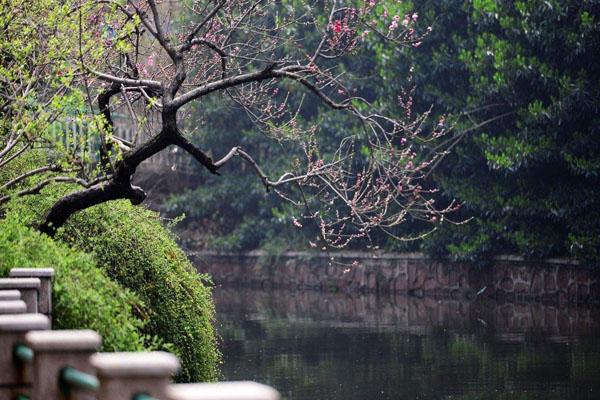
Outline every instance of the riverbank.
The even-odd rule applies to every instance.
[[[540,262],[526,261],[519,257],[511,256],[496,257],[487,268],[478,267],[470,264],[436,260],[419,253],[378,254],[357,252],[326,253],[288,252],[274,257],[259,251],[243,253],[222,253],[203,251],[190,254],[199,272],[210,274],[217,285],[262,288],[298,289],[366,293],[400,293],[420,297],[455,299],[491,298],[501,302],[540,302],[546,304],[579,303],[600,303],[600,271],[565,259],[551,259]]]

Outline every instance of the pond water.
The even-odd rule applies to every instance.
[[[416,399],[600,399],[600,311],[596,308],[560,308],[535,304],[502,304],[439,300],[401,296],[349,295],[312,292],[269,291],[245,289],[216,288],[214,292],[224,361],[222,373],[225,380],[248,379],[268,384],[279,390],[285,399],[327,400]]]

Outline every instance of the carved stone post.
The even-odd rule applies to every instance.
[[[100,389],[98,395],[98,400],[132,400],[136,395],[140,397],[146,396],[162,400],[166,399],[166,390],[171,381],[172,376],[179,370],[179,362],[175,356],[166,352],[125,352],[123,353],[99,353],[92,356],[91,363],[96,369],[97,375],[100,381]]]
[[[280,394],[272,387],[259,383],[248,381],[237,381],[235,382],[203,383],[193,384],[175,384],[170,386],[167,391],[167,399],[170,400],[280,400]]]
[[[32,354],[30,350],[23,346],[25,334],[29,331],[34,330],[42,330],[49,329],[49,321],[46,316],[39,314],[5,314],[0,316],[0,399],[12,398],[18,394],[29,394],[25,386],[31,382],[31,365],[28,365],[31,361]],[[22,351],[17,351],[19,346]]]
[[[51,317],[52,307],[52,299],[51,282],[54,275],[54,268],[12,268],[9,274],[10,277],[21,278],[39,278],[41,283],[39,293],[38,312]]]
[[[0,289],[16,289],[20,291],[22,300],[27,304],[27,313],[38,313],[38,293],[41,286],[41,282],[39,278],[0,278]]]
[[[29,332],[25,337],[26,344],[34,351],[35,355],[33,366],[33,383],[31,400],[62,399],[92,399],[96,397],[91,394],[74,390],[65,396],[65,389],[69,391],[70,387],[65,388],[64,383],[60,378],[68,368],[72,371],[81,375],[93,374],[94,370],[89,362],[89,357],[100,348],[102,338],[93,330],[57,330],[55,331],[47,331]]]

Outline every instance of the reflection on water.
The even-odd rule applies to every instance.
[[[224,353],[223,377],[229,380],[250,379],[270,384],[280,390],[286,399],[532,399],[600,399],[600,310],[596,308],[558,308],[533,304],[526,305],[443,301],[402,296],[384,297],[334,294],[216,288],[214,293]]]

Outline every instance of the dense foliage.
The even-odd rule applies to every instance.
[[[600,199],[598,190],[600,74],[597,50],[600,46],[600,2],[564,0],[546,2],[530,1],[507,2],[472,0],[404,3],[402,11],[415,10],[421,29],[431,26],[432,30],[426,39],[414,47],[389,50],[371,41],[371,51],[354,56],[347,68],[372,78],[364,83],[381,100],[382,106],[399,114],[404,108],[396,99],[414,83],[412,97],[417,113],[432,109],[434,114],[450,121],[453,116],[464,115],[454,128],[460,139],[431,178],[432,184],[441,188],[438,202],[458,199],[464,207],[452,219],[469,222],[461,225],[439,224],[436,232],[412,247],[387,242],[390,247],[403,249],[420,247],[431,253],[470,260],[501,252],[517,253],[532,258],[551,256],[572,256],[586,261],[600,258]],[[282,223],[286,222],[288,234],[294,236],[291,216],[281,212],[284,207],[260,191],[260,182],[239,178],[231,182],[217,177],[201,181],[200,186],[170,200],[164,209],[188,214],[210,236],[206,244],[229,249],[246,249],[281,241]],[[321,128],[330,138],[353,127],[343,116],[326,114],[322,108],[302,115],[306,120],[318,120]],[[246,138],[248,144],[263,151],[274,167],[286,153],[259,135],[249,133]],[[232,110],[221,106],[224,125],[249,132]],[[414,221],[397,234],[409,236],[431,229],[420,221]],[[391,13],[397,12],[395,2],[377,2],[379,7],[388,7]],[[203,130],[204,141],[211,142],[213,125]],[[299,241],[288,240],[284,246],[297,248]],[[309,231],[307,242],[314,240],[314,231]],[[229,130],[216,128],[226,136]],[[240,193],[252,193],[246,200]],[[233,200],[226,196],[236,193]]]
[[[429,241],[428,248],[446,251],[459,258],[471,258],[478,254],[510,252],[536,258],[554,255],[571,256],[584,260],[599,260],[600,200],[598,191],[600,156],[599,126],[600,70],[597,53],[600,43],[600,1],[562,1],[549,2],[525,1],[510,2],[476,1],[446,3],[424,2],[417,5],[434,24],[434,36],[415,61],[421,103],[434,103],[443,111],[473,110],[472,117],[476,124],[489,120],[486,125],[465,135],[455,152],[446,161],[435,177],[447,196],[459,198],[464,204],[463,217],[474,217],[473,221],[458,228],[446,227]]]
[[[126,350],[130,351],[143,350],[150,343],[143,333],[146,318],[138,313],[144,308],[143,304],[135,294],[111,280],[102,269],[98,267],[92,256],[69,248],[66,244],[55,241],[26,226],[12,214],[7,218],[0,221],[0,276],[7,276],[12,267],[52,267],[56,270],[53,285],[53,324],[56,329],[90,328],[98,331],[103,338],[102,348],[106,351]]]
[[[207,277],[199,275],[184,253],[161,223],[155,213],[120,201],[92,208],[75,215],[60,234],[60,238],[82,250],[93,254],[95,260],[111,278],[137,295],[145,305],[147,323],[143,331],[150,335],[155,335],[171,345],[170,349],[182,359],[182,371],[179,378],[186,381],[208,381],[217,379],[220,355],[217,349],[216,336],[212,325],[214,313],[210,289],[207,285]]]
[[[84,327],[90,324],[96,311],[100,317],[131,296],[136,300],[132,322],[127,323],[118,320],[119,314],[113,320],[99,319],[91,325],[103,333],[114,335],[133,324],[136,334],[151,347],[159,346],[177,354],[182,359],[182,370],[178,378],[183,381],[208,381],[217,379],[220,359],[213,325],[214,309],[206,277],[199,275],[182,250],[177,245],[172,234],[161,223],[156,213],[124,202],[113,202],[87,210],[76,215],[57,234],[55,240],[31,231],[25,226],[35,226],[54,199],[61,194],[56,188],[47,188],[38,196],[30,196],[10,204],[7,214],[9,222],[19,218],[20,228],[32,236],[25,242],[11,242],[0,254],[16,254],[6,258],[9,265],[57,266],[61,273],[57,274],[56,285],[77,289],[69,283],[81,279],[82,297],[94,296],[98,303],[91,303],[90,315],[80,310],[81,302],[69,303],[69,299],[59,299],[55,306],[63,305],[71,327]],[[109,348],[113,350],[136,350],[133,346],[116,344]],[[20,252],[27,244],[41,239],[42,245],[34,245],[21,256]],[[69,257],[74,253],[85,261],[71,269],[67,268],[78,261]],[[87,271],[92,269],[104,279],[105,283],[89,273],[80,275],[79,270]],[[50,246],[51,251],[34,252],[38,246]],[[108,309],[99,310],[104,300]],[[69,261],[64,267],[60,261],[65,258]],[[65,255],[58,255],[63,250]]]

